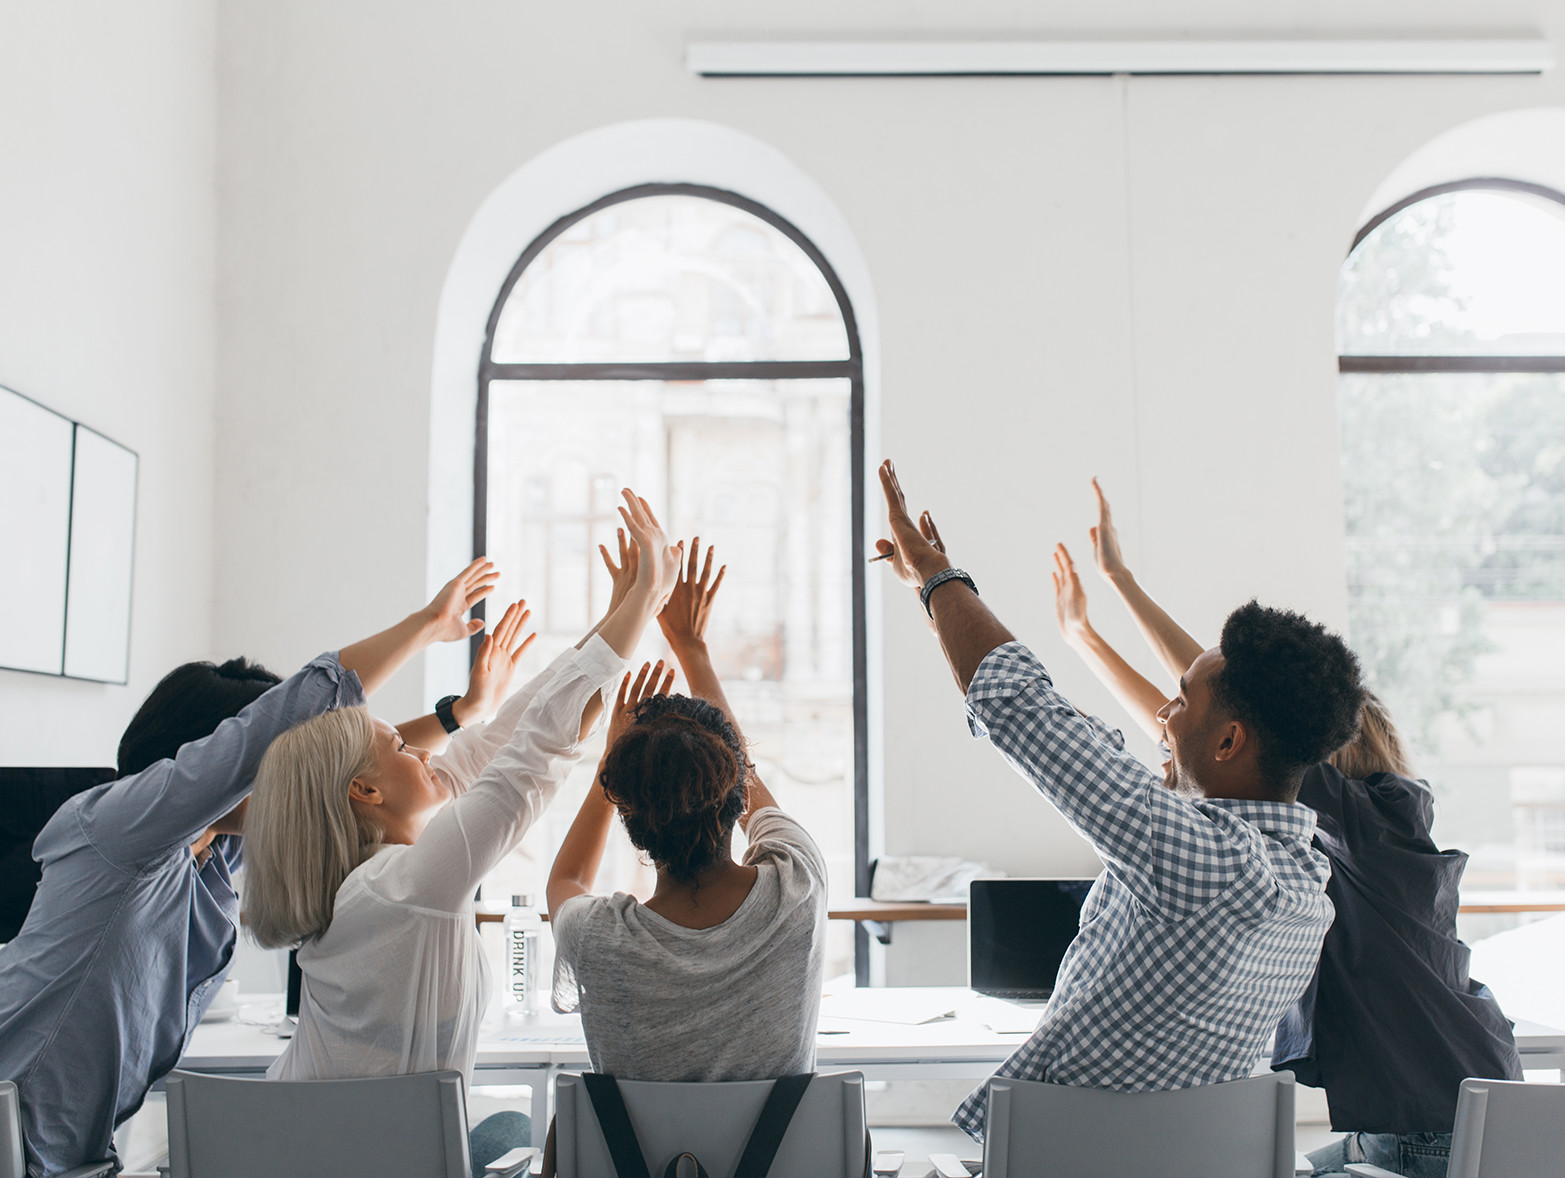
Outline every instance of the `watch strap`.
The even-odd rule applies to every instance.
[[[460,731],[462,726],[455,718],[453,710],[453,705],[460,697],[456,695],[447,695],[435,703],[434,713],[447,734],[454,734]]]
[[[933,590],[950,580],[962,580],[976,596],[979,592],[973,580],[962,568],[948,567],[931,576],[920,589],[920,600],[928,616],[932,617],[930,598]]]

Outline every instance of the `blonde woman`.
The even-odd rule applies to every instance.
[[[600,691],[622,675],[626,660],[673,584],[678,557],[646,503],[626,492],[625,520],[630,539],[616,577],[615,599],[601,624],[507,702],[487,728],[459,734],[450,751],[436,760],[360,709],[343,709],[317,718],[279,737],[262,762],[252,801],[244,920],[254,939],[268,948],[296,945],[304,978],[297,1032],[268,1075],[280,1079],[338,1078],[456,1069],[471,1079],[479,1026],[492,984],[473,918],[473,892],[485,875],[517,843],[549,803],[602,710]],[[487,656],[518,661],[531,638],[520,637],[529,614],[518,601],[497,626]]]

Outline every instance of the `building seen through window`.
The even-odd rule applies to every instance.
[[[728,568],[708,630],[708,646],[761,774],[785,808],[807,826],[827,857],[835,893],[852,895],[857,863],[862,701],[854,696],[862,654],[862,572],[855,572],[855,487],[855,415],[861,415],[860,367],[850,324],[820,264],[785,230],[743,205],[688,191],[658,192],[601,203],[528,251],[496,308],[482,381],[480,500],[484,547],[507,576],[504,592],[527,597],[539,635],[523,673],[534,673],[585,631],[606,608],[611,583],[595,546],[614,548],[620,487],[631,486],[653,503],[671,539],[700,538]],[[602,746],[601,731],[552,807],[485,886],[486,897],[541,891],[551,860],[591,781]],[[617,828],[597,888],[650,894],[654,875]],[[828,969],[838,974],[854,967],[851,929],[833,925]],[[660,634],[652,628],[637,659],[668,656]]]
[[[1428,191],[1371,223],[1343,266],[1338,304],[1339,390],[1352,642],[1411,745],[1417,773],[1431,781],[1437,800],[1436,838],[1471,852],[1467,887],[1499,890],[1565,888],[1565,602],[1565,196],[1530,186],[1476,182]]]

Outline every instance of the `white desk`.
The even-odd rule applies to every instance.
[[[1027,1032],[995,1033],[971,1016],[977,996],[962,988],[906,989],[888,992],[888,996],[963,1011],[960,1017],[916,1025],[843,1018],[832,1012],[842,1006],[826,999],[817,1044],[817,1060],[820,1070],[861,1069],[869,1079],[964,1079],[978,1085],[1027,1038]],[[547,1125],[550,1081],[560,1070],[581,1070],[590,1066],[578,1017],[550,1014],[505,1023],[491,1022],[481,1032],[473,1081],[475,1085],[526,1085],[532,1088],[531,1108],[534,1125]],[[239,1076],[261,1075],[286,1045],[269,1028],[242,1022],[204,1023],[196,1029],[178,1067],[190,1071]],[[1565,1031],[1519,1020],[1514,1030],[1524,1069],[1565,1071]],[[241,1018],[278,1018],[282,1013],[281,995],[257,995],[241,1001]],[[853,1001],[858,1004],[876,1004],[860,990]]]

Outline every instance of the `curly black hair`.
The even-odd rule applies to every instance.
[[[1294,799],[1304,769],[1324,759],[1356,736],[1366,695],[1357,658],[1340,637],[1296,612],[1264,607],[1253,600],[1230,613],[1222,630],[1220,645],[1225,664],[1212,681],[1213,699],[1259,736],[1259,764],[1270,785],[1282,800]]]
[[[118,771],[121,777],[137,773],[160,760],[173,757],[182,745],[211,735],[222,721],[235,715],[280,681],[280,677],[261,665],[240,657],[218,664],[207,661],[188,662],[173,670],[156,685],[125,729],[117,753]]]
[[[678,882],[689,883],[717,862],[746,803],[746,785],[751,765],[739,733],[724,712],[705,700],[677,694],[650,696],[638,705],[631,723],[606,755],[598,780],[610,801],[616,806],[632,844],[649,855],[657,867]]]

